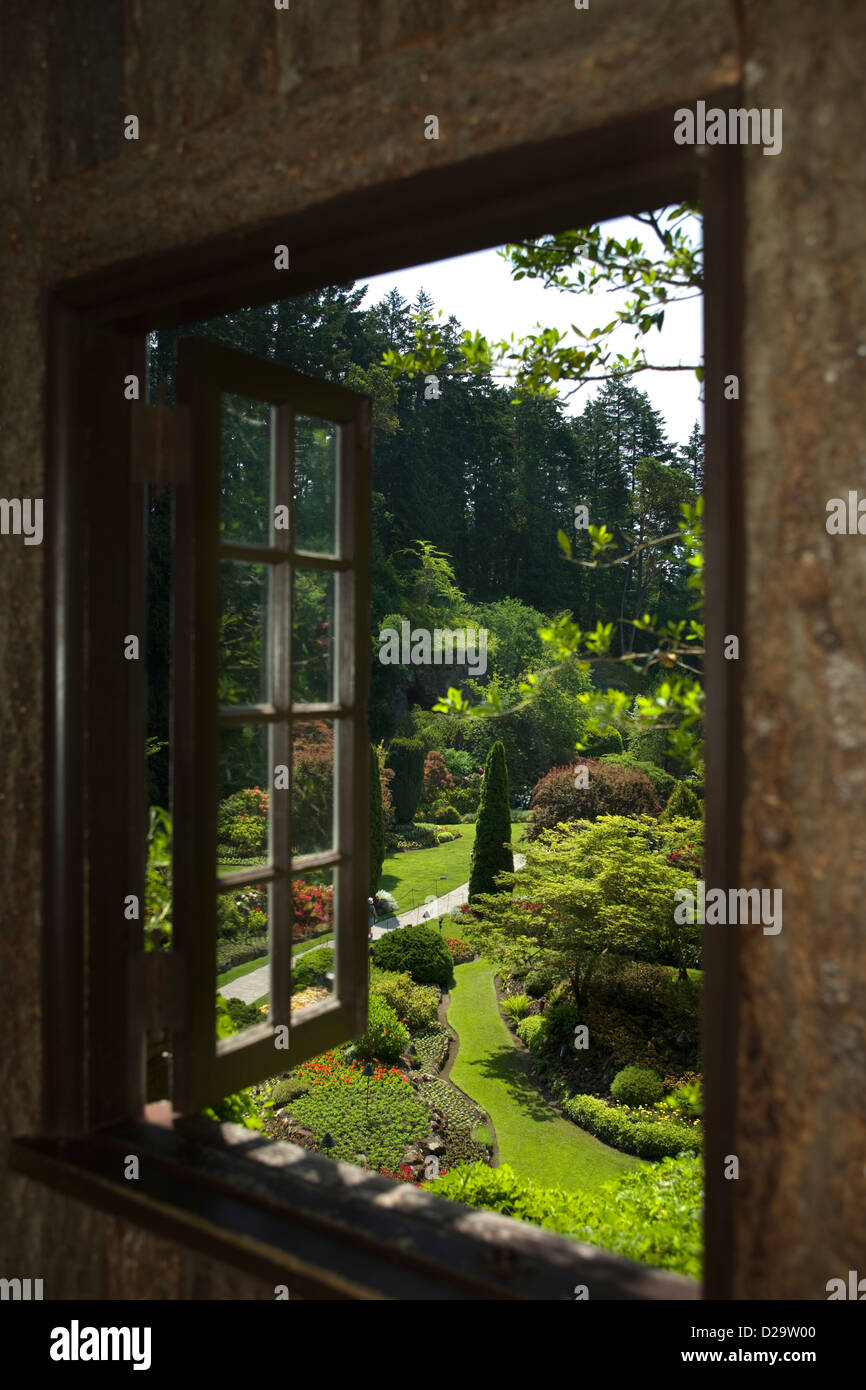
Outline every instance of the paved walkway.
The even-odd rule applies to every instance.
[[[468,886],[468,881],[443,896],[433,899],[407,911],[380,919],[371,931],[374,940],[396,929],[429,921],[434,924],[441,917],[468,901]],[[265,965],[220,987],[218,992],[227,998],[235,998],[251,1004],[267,993],[270,987],[269,965]],[[514,859],[515,869],[522,868],[525,862],[525,854],[515,852]],[[298,959],[308,952],[301,952],[293,958]],[[315,942],[309,949],[317,949]],[[333,941],[325,944],[332,947]]]

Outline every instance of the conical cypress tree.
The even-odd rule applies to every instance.
[[[378,756],[375,747],[370,744],[370,790],[369,794],[370,816],[369,834],[370,838],[370,880],[369,895],[375,897],[378,887],[385,856],[385,825]]]
[[[513,857],[510,845],[511,833],[507,770],[504,744],[497,740],[490,749],[487,757],[472,860],[469,891],[470,900],[478,894],[499,891],[494,883],[494,876],[501,872],[513,872]]]

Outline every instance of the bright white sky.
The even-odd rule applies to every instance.
[[[494,339],[525,336],[541,324],[565,330],[573,342],[569,326],[575,321],[584,331],[610,322],[616,309],[623,306],[628,295],[597,291],[594,295],[565,293],[545,288],[535,279],[512,280],[508,263],[492,249],[375,277],[368,282],[364,308],[378,301],[394,286],[410,304],[422,288],[434,299],[434,312],[443,309],[445,319],[453,314],[462,327]],[[703,406],[700,400],[700,384],[693,372],[644,372],[633,377],[633,384],[647,392],[654,407],[661,412],[672,442],[685,443],[696,420],[703,426]],[[668,306],[662,331],[654,330],[643,341],[649,361],[663,365],[700,363],[703,354],[702,298]],[[651,229],[628,216],[602,224],[604,233],[620,238],[637,235],[653,255],[660,246]],[[601,384],[589,382],[565,404],[569,413],[579,413]],[[636,340],[632,329],[620,328],[612,340],[617,351],[631,352]],[[697,221],[686,224],[693,241],[700,234]]]

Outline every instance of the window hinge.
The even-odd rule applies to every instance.
[[[133,481],[150,483],[160,488],[168,484],[180,484],[189,482],[191,477],[191,443],[190,414],[188,405],[168,406],[162,403],[151,405],[139,401],[129,403],[132,412],[131,429],[131,468]]]
[[[170,952],[155,950],[130,957],[130,1021],[134,1033],[142,1027],[152,1033],[159,1034],[171,1032],[181,1027],[184,1019],[184,984],[183,963],[181,957]]]

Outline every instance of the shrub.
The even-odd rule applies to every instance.
[[[486,760],[484,780],[475,843],[472,854],[469,890],[469,900],[480,894],[501,891],[494,882],[499,873],[513,871],[513,856],[511,848],[511,826],[509,806],[508,781],[504,747],[501,741],[496,741],[491,747]]]
[[[526,993],[534,998],[539,998],[547,994],[553,987],[556,982],[557,972],[552,966],[542,965],[529,970],[524,981],[524,986]]]
[[[421,799],[423,789],[425,756],[423,743],[417,739],[393,738],[388,750],[387,763],[395,774],[391,788],[397,824],[408,824],[412,822]]]
[[[226,999],[226,1010],[233,1023],[235,1031],[239,1031],[262,1022],[262,1017],[254,1006],[237,998],[230,997]]]
[[[433,985],[416,985],[408,972],[397,973],[378,970],[374,967],[370,982],[371,994],[381,998],[396,1014],[399,1020],[407,1025],[411,1032],[434,1025],[438,1017],[439,992]]]
[[[443,792],[449,792],[454,786],[454,779],[447,767],[443,754],[433,749],[427,755],[424,763],[423,774],[423,802],[428,803],[440,799]]]
[[[437,825],[455,825],[460,823],[460,817],[459,813],[453,805],[446,805],[434,807],[433,818]]]
[[[661,800],[666,801],[676,785],[676,778],[655,764],[649,761],[639,761],[630,751],[622,754],[606,754],[601,756],[599,760],[606,765],[635,767],[646,774],[654,784]]]
[[[477,811],[480,802],[482,787],[481,777],[476,776],[467,784],[463,786],[457,786],[448,793],[447,799],[448,803],[453,805],[459,812]]]
[[[622,736],[618,730],[614,728],[592,732],[586,732],[581,739],[582,746],[581,751],[586,757],[597,758],[604,754],[621,754],[623,750],[623,743]]]
[[[306,1095],[310,1089],[310,1081],[298,1077],[289,1077],[288,1079],[278,1082],[270,1092],[271,1109],[275,1110],[287,1106],[294,1100]]]
[[[631,1106],[652,1105],[661,1099],[664,1094],[664,1085],[661,1077],[652,1068],[630,1065],[618,1072],[611,1084],[611,1094],[615,1100]]]
[[[699,1076],[694,1082],[686,1082],[676,1087],[673,1092],[658,1103],[657,1109],[665,1108],[672,1110],[683,1119],[691,1119],[702,1116],[703,1112],[702,1082]]]
[[[529,1015],[531,1007],[531,1001],[527,994],[515,994],[502,1000],[502,1011],[515,1022],[519,1022]]]
[[[375,903],[377,910],[380,915],[391,915],[396,913],[398,905],[396,899],[388,891],[380,890],[375,896]]]
[[[474,757],[468,751],[449,748],[445,748],[443,755],[444,761],[448,771],[455,780],[468,778],[477,771]]]
[[[543,1015],[530,1015],[518,1023],[516,1030],[518,1036],[533,1054],[538,1053],[546,1040],[547,1030],[547,1022]]]
[[[229,893],[220,893],[217,898],[217,940],[231,940],[237,937],[246,927],[246,916],[241,910],[236,899]]]
[[[424,923],[392,931],[375,942],[373,958],[374,963],[382,969],[400,973],[407,970],[418,984],[436,984],[447,990],[452,978],[452,961],[449,951],[436,929]]]
[[[372,994],[369,1000],[367,1032],[355,1043],[354,1049],[357,1056],[368,1060],[375,1059],[395,1061],[409,1044],[409,1030],[398,1018],[397,1013],[377,994]]]
[[[574,1030],[581,1021],[580,1012],[576,1004],[567,1000],[559,1000],[548,1007],[544,1015],[547,1024],[546,1041],[561,1043],[565,1041],[572,1042],[574,1037]]]
[[[322,947],[305,953],[294,960],[292,966],[292,993],[296,994],[307,988],[324,983],[325,975],[334,969],[334,950],[329,947]]]
[[[676,784],[663,814],[666,819],[672,819],[676,817],[699,820],[703,815],[703,808],[701,802],[687,781],[681,781]]]
[[[544,830],[569,821],[592,820],[609,815],[656,815],[659,805],[656,790],[650,779],[635,767],[605,764],[597,761],[551,769],[534,787],[531,800],[533,819],[526,832],[527,839],[535,839]],[[574,786],[578,766],[586,766],[589,784],[585,787]]]
[[[460,818],[461,823],[466,824],[473,824],[477,822],[478,816],[477,810],[462,815]]]
[[[474,947],[462,937],[449,936],[443,938],[453,963],[462,963],[474,958],[475,952]]]
[[[329,885],[325,886],[313,883],[308,883],[302,879],[292,879],[293,918],[292,935],[295,941],[302,940],[316,933],[320,934],[333,926],[333,888]]]
[[[654,1121],[642,1118],[644,1111],[630,1112],[627,1108],[610,1105],[604,1100],[593,1096],[577,1095],[563,1102],[562,1110],[571,1120],[603,1142],[623,1152],[649,1160],[658,1160],[687,1152],[698,1153],[702,1147],[702,1134],[698,1127],[691,1127],[672,1119]]]
[[[566,1193],[562,1189],[542,1187],[514,1173],[508,1165],[493,1169],[481,1162],[459,1168],[425,1186],[438,1195],[471,1207],[489,1210],[523,1220],[656,1268],[671,1270],[696,1279],[701,1278],[703,1177],[701,1160],[691,1155],[683,1155],[609,1181],[596,1193]]]
[[[461,838],[459,831],[442,828],[435,832],[434,838],[436,846],[449,843]]]

